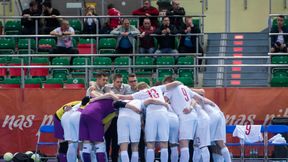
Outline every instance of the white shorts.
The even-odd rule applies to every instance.
[[[73,112],[72,110],[65,112],[62,117],[61,120],[61,124],[63,128],[64,132],[64,139],[67,140],[71,133],[70,132],[70,128],[71,126],[69,122],[70,118],[70,117]]]
[[[168,112],[169,128],[169,143],[174,144],[178,144],[179,132],[179,120],[177,115],[171,112]]]
[[[216,112],[210,115],[209,114],[210,120],[210,134],[211,142],[218,141],[222,141],[226,142],[226,122],[224,114],[220,111],[218,112]]]
[[[132,117],[122,116],[124,117],[119,116],[117,122],[118,143],[118,144],[125,143],[135,143],[139,142],[140,138],[141,130],[141,122],[140,118],[138,119]]]
[[[69,125],[67,129],[67,131],[70,133],[66,134],[64,129],[64,136],[65,140],[76,142],[80,141],[79,140],[79,128],[81,112],[77,111],[72,111],[72,113],[71,113],[68,121],[68,125]]]
[[[179,117],[179,140],[193,140],[195,136],[197,125],[197,115],[195,109],[194,109],[188,114],[183,114],[180,116]]]
[[[167,116],[167,112],[154,110],[155,111],[153,111],[146,113],[145,133],[145,138],[146,142],[156,142],[154,141],[168,142],[169,136],[169,121]]]
[[[210,120],[208,115],[201,107],[197,106],[196,105],[196,110],[198,117],[197,121],[197,125],[196,132],[194,140],[194,147],[198,147],[200,148],[211,145],[210,132]]]

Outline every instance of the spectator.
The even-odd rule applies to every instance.
[[[98,30],[101,29],[100,21],[99,18],[94,18],[90,17],[88,18],[84,18],[83,25],[84,29],[83,27],[83,33],[86,34],[95,34],[97,33],[96,29],[97,23],[98,20]],[[87,10],[87,13],[84,15],[89,16],[94,16],[92,15],[96,16],[95,13],[94,14],[91,10]]]
[[[169,16],[171,24],[172,24],[178,28],[176,29],[180,29],[180,27],[184,24],[183,21],[183,17],[181,16],[185,16],[185,11],[183,7],[180,7],[180,5],[179,1],[175,0],[172,1],[172,6],[166,13],[167,16]],[[179,16],[177,17],[172,17],[174,16]],[[179,17],[180,16],[182,17]]]
[[[27,9],[23,10],[22,14],[23,18],[21,20],[21,24],[23,27],[21,33],[25,35],[35,34],[36,26],[35,28],[36,20],[35,18],[31,18],[30,16],[40,16],[40,14],[38,10],[38,6],[37,2],[33,1],[32,0],[29,4],[29,9]],[[40,23],[38,20],[38,30],[40,27]]]
[[[148,17],[153,16],[158,16],[159,14],[159,13],[158,9],[152,6],[151,5],[149,1],[147,0],[144,1],[144,6],[138,9],[133,11],[132,14],[135,15],[143,15]],[[157,17],[152,17],[150,18],[152,26],[156,27],[158,26]],[[140,17],[142,18],[139,18],[139,25],[141,26],[143,25],[144,17]]]
[[[198,51],[196,51],[197,43],[196,38],[198,37],[196,36],[192,36],[186,35],[188,36],[181,36],[180,40],[179,51],[181,53],[195,53],[197,52],[202,53],[203,51],[201,47],[202,46],[199,46],[200,39],[198,39]],[[200,29],[196,26],[194,26],[192,19],[192,17],[186,17],[185,19],[185,23],[180,30],[181,34],[193,34],[200,33]]]
[[[155,31],[155,27],[151,26],[151,22],[149,18],[145,18],[143,24],[144,25],[140,27],[140,47],[139,52],[142,53],[149,53],[151,54],[155,52],[154,43],[154,38],[149,34],[153,34]]]
[[[117,52],[120,53],[125,54],[134,52],[133,51],[133,42],[135,42],[135,38],[134,37],[140,33],[138,29],[133,26],[131,26],[129,20],[126,18],[124,18],[122,22],[122,26],[120,26],[116,28],[112,31],[111,30],[111,34],[118,35],[117,44],[116,43]]]
[[[160,12],[161,11],[162,12],[164,10],[166,10],[170,8],[171,6],[171,1],[173,0],[157,0],[157,4]]]
[[[156,53],[178,53],[175,46],[175,36],[171,36],[171,34],[177,34],[177,30],[175,26],[171,25],[170,22],[169,17],[165,16],[162,20],[162,25],[157,29],[155,33],[164,36],[158,36],[157,38],[159,46],[159,50],[156,51]]]
[[[120,11],[119,11],[115,8],[113,4],[109,4],[107,8],[108,8],[107,15],[110,16],[119,16],[121,15]],[[110,18],[109,21],[110,28],[114,29],[114,28],[118,27],[119,24],[120,26],[120,17],[112,17],[114,18]]]
[[[44,34],[49,34],[50,32],[51,31],[56,28],[60,26],[60,23],[61,19],[58,19],[55,17],[60,15],[60,13],[57,9],[53,8],[52,9],[52,5],[50,1],[45,1],[45,3],[44,1],[42,5],[43,7],[43,16],[51,16],[55,18],[45,18],[44,21],[44,25],[45,23],[43,31]]]
[[[77,50],[73,48],[72,37],[70,36],[75,34],[75,33],[73,28],[69,26],[69,22],[66,20],[62,20],[61,22],[61,26],[57,28],[50,32],[50,34],[56,36],[57,38],[57,47],[50,53],[59,54],[77,54],[78,52]]]
[[[271,36],[271,53],[284,52],[286,53],[287,52],[287,48],[286,44],[288,41],[288,35],[275,35]],[[277,17],[277,27],[272,27],[271,32],[272,33],[288,33],[288,30],[286,26],[284,26],[284,16],[281,15]]]

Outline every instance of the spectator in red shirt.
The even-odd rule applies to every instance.
[[[143,15],[148,17],[151,16],[158,16],[159,14],[159,13],[158,9],[152,6],[151,5],[149,1],[147,0],[144,1],[144,6],[138,9],[133,11],[132,14],[135,15]],[[157,17],[150,17],[152,26],[156,27],[158,26]],[[139,19],[140,23],[139,25],[141,26],[143,25],[144,17],[143,17]]]
[[[145,18],[143,24],[144,25],[140,27],[140,47],[139,52],[145,54],[143,53],[147,53],[151,54],[155,52],[154,42],[154,38],[149,34],[153,34],[155,31],[155,27],[151,26],[151,22],[149,18]]]
[[[119,11],[115,8],[113,4],[110,4],[106,7],[108,8],[107,15],[110,16],[119,16],[121,15],[120,11]],[[109,25],[110,23],[110,28],[114,29],[114,28],[118,27],[119,24],[120,26],[120,17],[112,17],[114,18],[110,18],[109,22],[110,21]]]

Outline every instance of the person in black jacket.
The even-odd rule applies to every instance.
[[[30,16],[40,16],[40,14],[38,10],[38,6],[37,2],[33,1],[32,0],[29,4],[29,8],[24,10],[23,10],[22,14],[23,18],[21,20],[21,24],[23,27],[21,33],[25,35],[28,35],[35,34],[35,30],[36,28],[35,23],[36,25],[36,19],[34,18],[30,18]],[[40,27],[40,23],[38,20],[38,27]],[[39,31],[39,28],[38,29]]]
[[[172,7],[167,10],[166,15],[169,16],[171,24],[175,26],[177,29],[181,29],[179,28],[184,24],[183,20],[183,16],[185,16],[185,11],[183,7],[180,7],[180,5],[179,1],[175,0],[173,0],[172,3]]]
[[[60,26],[60,22],[63,20],[60,18],[44,18],[43,20],[45,25],[43,30],[43,34],[48,34],[54,29]],[[43,7],[43,16],[50,16],[54,17],[56,16],[60,16],[60,14],[59,10],[58,10],[54,8],[52,8],[52,5],[50,1],[44,1],[42,5]]]
[[[170,35],[173,34],[177,34],[177,30],[175,26],[170,24],[170,20],[169,17],[165,16],[162,20],[162,24],[155,32],[155,34],[163,35],[161,36],[157,36],[157,38],[159,46],[159,50],[158,50],[154,53],[178,53],[175,46],[175,36]]]
[[[197,36],[192,36],[186,35],[188,36],[181,36],[180,40],[180,44],[178,49],[179,51],[179,53],[202,53],[203,51],[200,45],[200,37],[198,36],[198,45],[197,43],[197,39],[196,41]],[[185,23],[181,28],[180,33],[183,34],[195,34],[200,33],[200,31],[199,27],[194,25],[192,21],[192,17],[186,17],[185,19]],[[198,46],[198,51],[196,51],[197,47],[197,44]]]
[[[87,17],[89,18],[84,18],[83,25],[83,33],[86,34],[96,34],[97,32],[96,27],[97,27],[96,25],[98,20],[98,33],[101,28],[100,19],[95,17],[96,18],[91,17]],[[88,6],[86,10],[86,12],[85,16],[97,16],[96,12],[95,11],[95,7],[93,6]]]
[[[288,42],[288,35],[272,35],[271,38],[271,53],[282,52],[287,52],[287,47],[286,43]],[[284,16],[280,15],[277,18],[277,27],[272,27],[270,34],[271,33],[288,33],[288,30],[286,26],[284,26]]]

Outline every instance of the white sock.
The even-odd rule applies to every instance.
[[[155,154],[154,149],[147,149],[146,162],[154,162],[155,156]]]
[[[160,158],[161,162],[168,162],[168,149],[166,148],[162,148],[161,151]]]
[[[91,162],[97,162],[96,151],[94,147],[91,152]]]
[[[69,143],[67,153],[67,162],[75,162],[77,158],[77,153],[78,143]]]
[[[202,160],[204,162],[209,162],[210,160],[210,153],[208,149],[208,147],[204,147],[199,150],[201,150],[201,154]]]
[[[223,156],[220,155],[215,153],[212,153],[213,161],[216,162],[224,162],[224,160]]]
[[[178,148],[177,146],[173,146],[175,147],[171,147],[171,152],[170,159],[171,157],[171,162],[178,162],[179,157]]]
[[[79,150],[80,158],[81,161],[84,162],[83,155],[82,156],[83,151],[81,150]]]
[[[189,148],[187,147],[183,148],[181,148],[180,161],[181,162],[188,162],[189,160]]]
[[[137,152],[132,152],[131,161],[132,162],[139,162],[139,153]]]
[[[230,155],[229,151],[227,147],[225,147],[221,149],[221,153],[225,161],[226,162],[231,162],[232,161]]]
[[[194,147],[193,156],[193,162],[200,162],[201,158],[201,152],[200,148],[196,147]]]
[[[129,162],[129,158],[128,153],[127,151],[121,151],[120,155],[121,159],[121,162]]]

